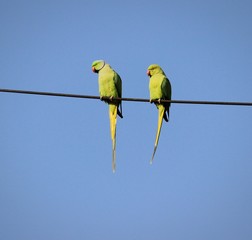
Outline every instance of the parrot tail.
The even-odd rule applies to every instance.
[[[113,172],[115,172],[116,166],[116,130],[117,112],[117,105],[113,104],[109,104],[109,108],[110,126],[111,133],[112,145],[112,168]]]
[[[158,107],[158,125],[157,129],[155,142],[154,149],[151,160],[150,159],[150,164],[154,163],[153,162],[154,157],[158,144],[160,134],[163,120],[164,115],[165,111],[165,107],[162,105],[161,104],[157,105]]]
[[[120,111],[118,107],[117,109],[117,113],[120,118],[123,118],[121,105],[119,105],[120,109]]]
[[[166,112],[165,110],[163,118],[167,123],[169,120],[167,116]]]
[[[165,105],[165,108],[164,117],[163,117],[166,122],[170,121],[169,120],[169,112],[170,104],[166,104],[168,105]]]

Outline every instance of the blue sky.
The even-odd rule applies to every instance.
[[[111,168],[112,155],[107,104],[96,100],[78,99],[0,93],[1,116],[0,121],[0,238],[5,240],[24,239],[28,240],[85,239],[93,240],[104,239],[147,239],[173,240],[192,239],[252,239],[252,162],[251,127],[252,111],[250,107],[190,105],[172,104],[170,122],[163,124],[159,144],[153,165],[149,165],[154,143],[157,121],[157,111],[154,105],[145,103],[123,102],[124,119],[119,119],[117,127],[117,172],[113,174]],[[251,67],[252,63],[252,2],[247,0],[165,1],[27,1],[1,0],[0,5],[0,88],[98,95],[97,75],[91,72],[91,63],[97,59],[105,59],[120,75],[123,82],[123,97],[149,98],[147,68],[152,63],[159,64],[170,79],[173,89],[173,99],[236,101],[251,101],[252,81]]]

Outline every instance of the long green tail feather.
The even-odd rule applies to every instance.
[[[112,169],[113,173],[115,173],[116,167],[116,141],[113,141],[113,145],[112,160]]]
[[[116,166],[116,131],[117,113],[117,106],[114,104],[109,104],[109,108],[110,126],[111,133],[112,145],[112,171],[115,172]]]
[[[158,104],[158,125],[157,129],[155,142],[154,149],[151,160],[150,159],[150,164],[154,163],[153,162],[153,161],[156,151],[158,144],[160,134],[163,120],[164,112],[165,112],[165,108],[164,106],[160,104],[159,106]]]

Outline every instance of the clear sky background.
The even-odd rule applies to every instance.
[[[99,100],[79,99],[0,93],[0,239],[9,240],[23,239],[27,240],[110,239],[180,240],[184,239],[247,240],[252,239],[252,107],[172,104],[170,123],[164,123],[153,165],[149,164],[154,144],[157,122],[157,111],[154,105],[147,103],[123,102],[124,119],[119,119],[117,127],[117,170],[114,175],[111,168],[112,150],[109,127],[108,106]],[[236,101],[252,101],[252,4],[250,0],[164,1],[160,0],[150,1],[80,1],[75,0],[67,1],[26,1],[0,0],[0,88],[4,88],[92,95],[98,95],[97,75],[90,70],[93,60],[104,59],[119,73],[123,81],[123,97],[149,98],[147,67],[153,63],[159,64],[170,79],[173,89],[173,99]]]

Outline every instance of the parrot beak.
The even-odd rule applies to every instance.
[[[147,75],[151,77],[150,70],[147,70]]]
[[[92,71],[95,73],[97,73],[96,69],[94,68],[96,67],[92,67]]]

